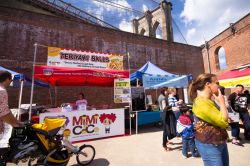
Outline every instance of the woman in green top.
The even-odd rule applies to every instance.
[[[227,146],[226,142],[228,137],[226,129],[228,126],[228,116],[227,109],[225,103],[224,97],[221,93],[218,87],[218,80],[215,74],[200,74],[196,79],[190,86],[189,90],[189,94],[193,103],[193,111],[195,115],[199,120],[196,125],[195,138],[196,146],[203,160],[205,166],[229,166],[229,159]],[[213,102],[212,97],[219,103],[220,107],[219,107]]]

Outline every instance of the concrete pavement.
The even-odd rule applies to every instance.
[[[139,134],[130,136],[118,137],[103,139],[93,141],[85,142],[86,144],[90,144],[94,146],[96,150],[96,156],[94,160],[89,166],[164,166],[168,165],[175,166],[203,166],[202,158],[193,158],[183,159],[181,152],[181,144],[178,144],[182,140],[174,139],[174,143],[178,143],[173,146],[176,150],[169,152],[164,151],[162,147],[162,130],[158,127],[154,127],[151,125],[142,127],[139,128]],[[230,143],[228,143],[229,152],[230,158],[230,166],[250,166],[250,142],[244,142],[244,147],[237,146]],[[68,165],[77,165],[76,159],[73,155]],[[77,143],[78,147],[84,143]],[[11,166],[14,164],[9,164],[7,165]]]
[[[136,135],[121,137],[111,138],[87,142],[86,143],[94,146],[96,150],[96,157],[91,166],[164,166],[168,165],[175,166],[203,166],[202,158],[193,158],[183,159],[181,152],[181,144],[174,145],[175,150],[170,152],[163,151],[162,145],[162,132],[159,128],[155,127],[145,126],[143,129],[143,127],[139,130],[140,134]],[[230,166],[249,166],[250,164],[249,153],[250,155],[250,142],[244,142],[244,147],[237,146],[230,143],[228,143],[229,152],[230,158]],[[76,164],[74,157],[70,161],[70,165]],[[181,140],[175,139],[174,140],[175,143],[180,143]]]

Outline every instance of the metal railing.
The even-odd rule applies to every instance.
[[[47,8],[51,10],[56,9],[63,13],[65,13],[73,17],[87,22],[92,24],[101,26],[118,30],[120,29],[116,27],[94,16],[74,6],[69,3],[67,3],[62,0],[22,0],[28,2],[29,2],[32,4],[34,4],[40,6],[44,8]]]

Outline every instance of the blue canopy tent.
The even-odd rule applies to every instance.
[[[135,72],[130,75],[130,80],[133,81],[137,79],[141,80],[144,78],[142,78],[144,74],[158,76],[164,76],[171,77],[175,77],[175,74],[170,73],[163,70],[158,67],[149,61],[148,62]]]
[[[143,87],[146,88],[156,89],[156,97],[157,95],[157,88],[166,87],[185,88],[183,89],[184,93],[184,101],[188,103],[187,94],[188,80],[192,79],[192,75],[178,75],[167,72],[161,69],[155,65],[148,61],[148,62],[135,72],[130,75],[130,79],[131,81],[140,80],[143,82]],[[136,128],[136,134],[138,129],[138,125],[155,122],[160,121],[160,112],[140,112],[136,111],[136,118],[137,116],[136,123],[137,123]]]
[[[167,72],[161,69],[149,61],[148,62],[135,72],[130,75],[130,80],[133,81],[137,79],[143,81],[143,87],[148,88],[155,88],[168,87],[185,88],[188,86],[188,82],[191,78],[192,80],[192,75],[178,75]]]
[[[0,70],[6,71],[10,72],[12,76],[13,82],[11,85],[12,86],[16,88],[17,88],[21,86],[20,82],[23,80],[24,81],[24,85],[22,86],[31,86],[31,79],[24,75],[25,74],[18,73],[14,71],[4,68],[5,67],[0,66]],[[34,84],[37,86],[49,88],[49,84],[39,81],[35,81]]]
[[[24,75],[13,71],[0,66],[0,70],[5,71],[7,71],[11,73],[13,81],[13,85],[12,83],[11,86],[14,86],[14,81],[15,83],[17,79],[17,81],[22,80],[23,80],[24,76]],[[17,85],[15,86],[20,86],[18,85]]]
[[[11,73],[13,81],[10,86],[12,86],[16,88],[20,88],[19,94],[19,98],[18,107],[20,110],[21,105],[23,89],[24,86],[31,86],[31,80],[23,74],[19,73],[16,72],[5,68],[1,66],[0,67],[0,72],[1,70],[3,71],[7,71]],[[49,85],[46,83],[39,81],[34,81],[35,85],[43,87],[45,87],[49,88]],[[19,110],[18,112],[18,120],[19,118]]]

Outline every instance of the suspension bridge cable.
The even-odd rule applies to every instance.
[[[115,3],[111,1],[105,0],[107,1],[98,0],[94,0],[94,1],[105,4],[118,8],[125,10],[129,10],[128,11],[140,14],[144,14],[144,13],[138,10],[124,6],[117,3]]]
[[[172,17],[172,20],[177,29],[180,33],[186,44],[188,44],[188,43],[184,36],[179,28],[177,24]]]

